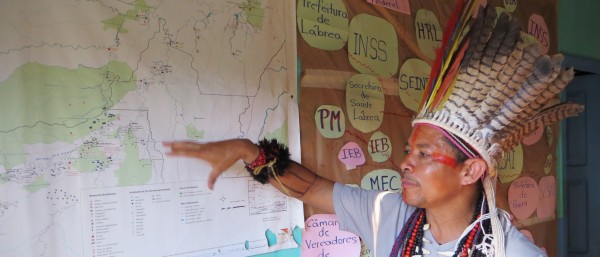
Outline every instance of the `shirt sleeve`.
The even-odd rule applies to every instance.
[[[532,242],[524,235],[513,226],[511,227],[506,235],[506,256],[512,256],[535,257],[547,257],[546,253]]]

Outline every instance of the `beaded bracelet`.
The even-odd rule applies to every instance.
[[[259,146],[260,150],[258,157],[250,164],[246,163],[245,167],[255,180],[265,185],[269,180],[269,178],[274,178],[278,180],[277,176],[280,176],[284,174],[285,170],[291,161],[288,147],[274,139],[268,140],[263,138],[257,145]]]

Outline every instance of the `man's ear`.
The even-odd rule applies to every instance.
[[[483,159],[479,158],[469,159],[465,160],[464,165],[462,172],[461,182],[463,185],[467,185],[475,183],[484,175],[487,169],[487,163]]]

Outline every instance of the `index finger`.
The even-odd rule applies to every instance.
[[[202,144],[200,143],[188,141],[165,141],[164,143],[163,141],[163,146],[168,147],[170,147],[172,151],[183,150],[195,150],[201,147]]]

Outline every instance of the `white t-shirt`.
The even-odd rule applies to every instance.
[[[334,187],[333,198],[334,206],[341,230],[348,231],[359,235],[369,248],[373,257],[388,257],[397,237],[406,221],[416,208],[408,206],[403,201],[400,193],[371,190],[366,190],[337,183]],[[523,257],[545,257],[546,254],[513,226],[511,226],[505,237],[506,249],[506,257],[516,256]],[[457,239],[440,245],[435,240],[430,231],[426,230],[423,236],[431,243],[423,242],[423,247],[432,253],[428,254],[423,257],[438,257],[453,256]]]

